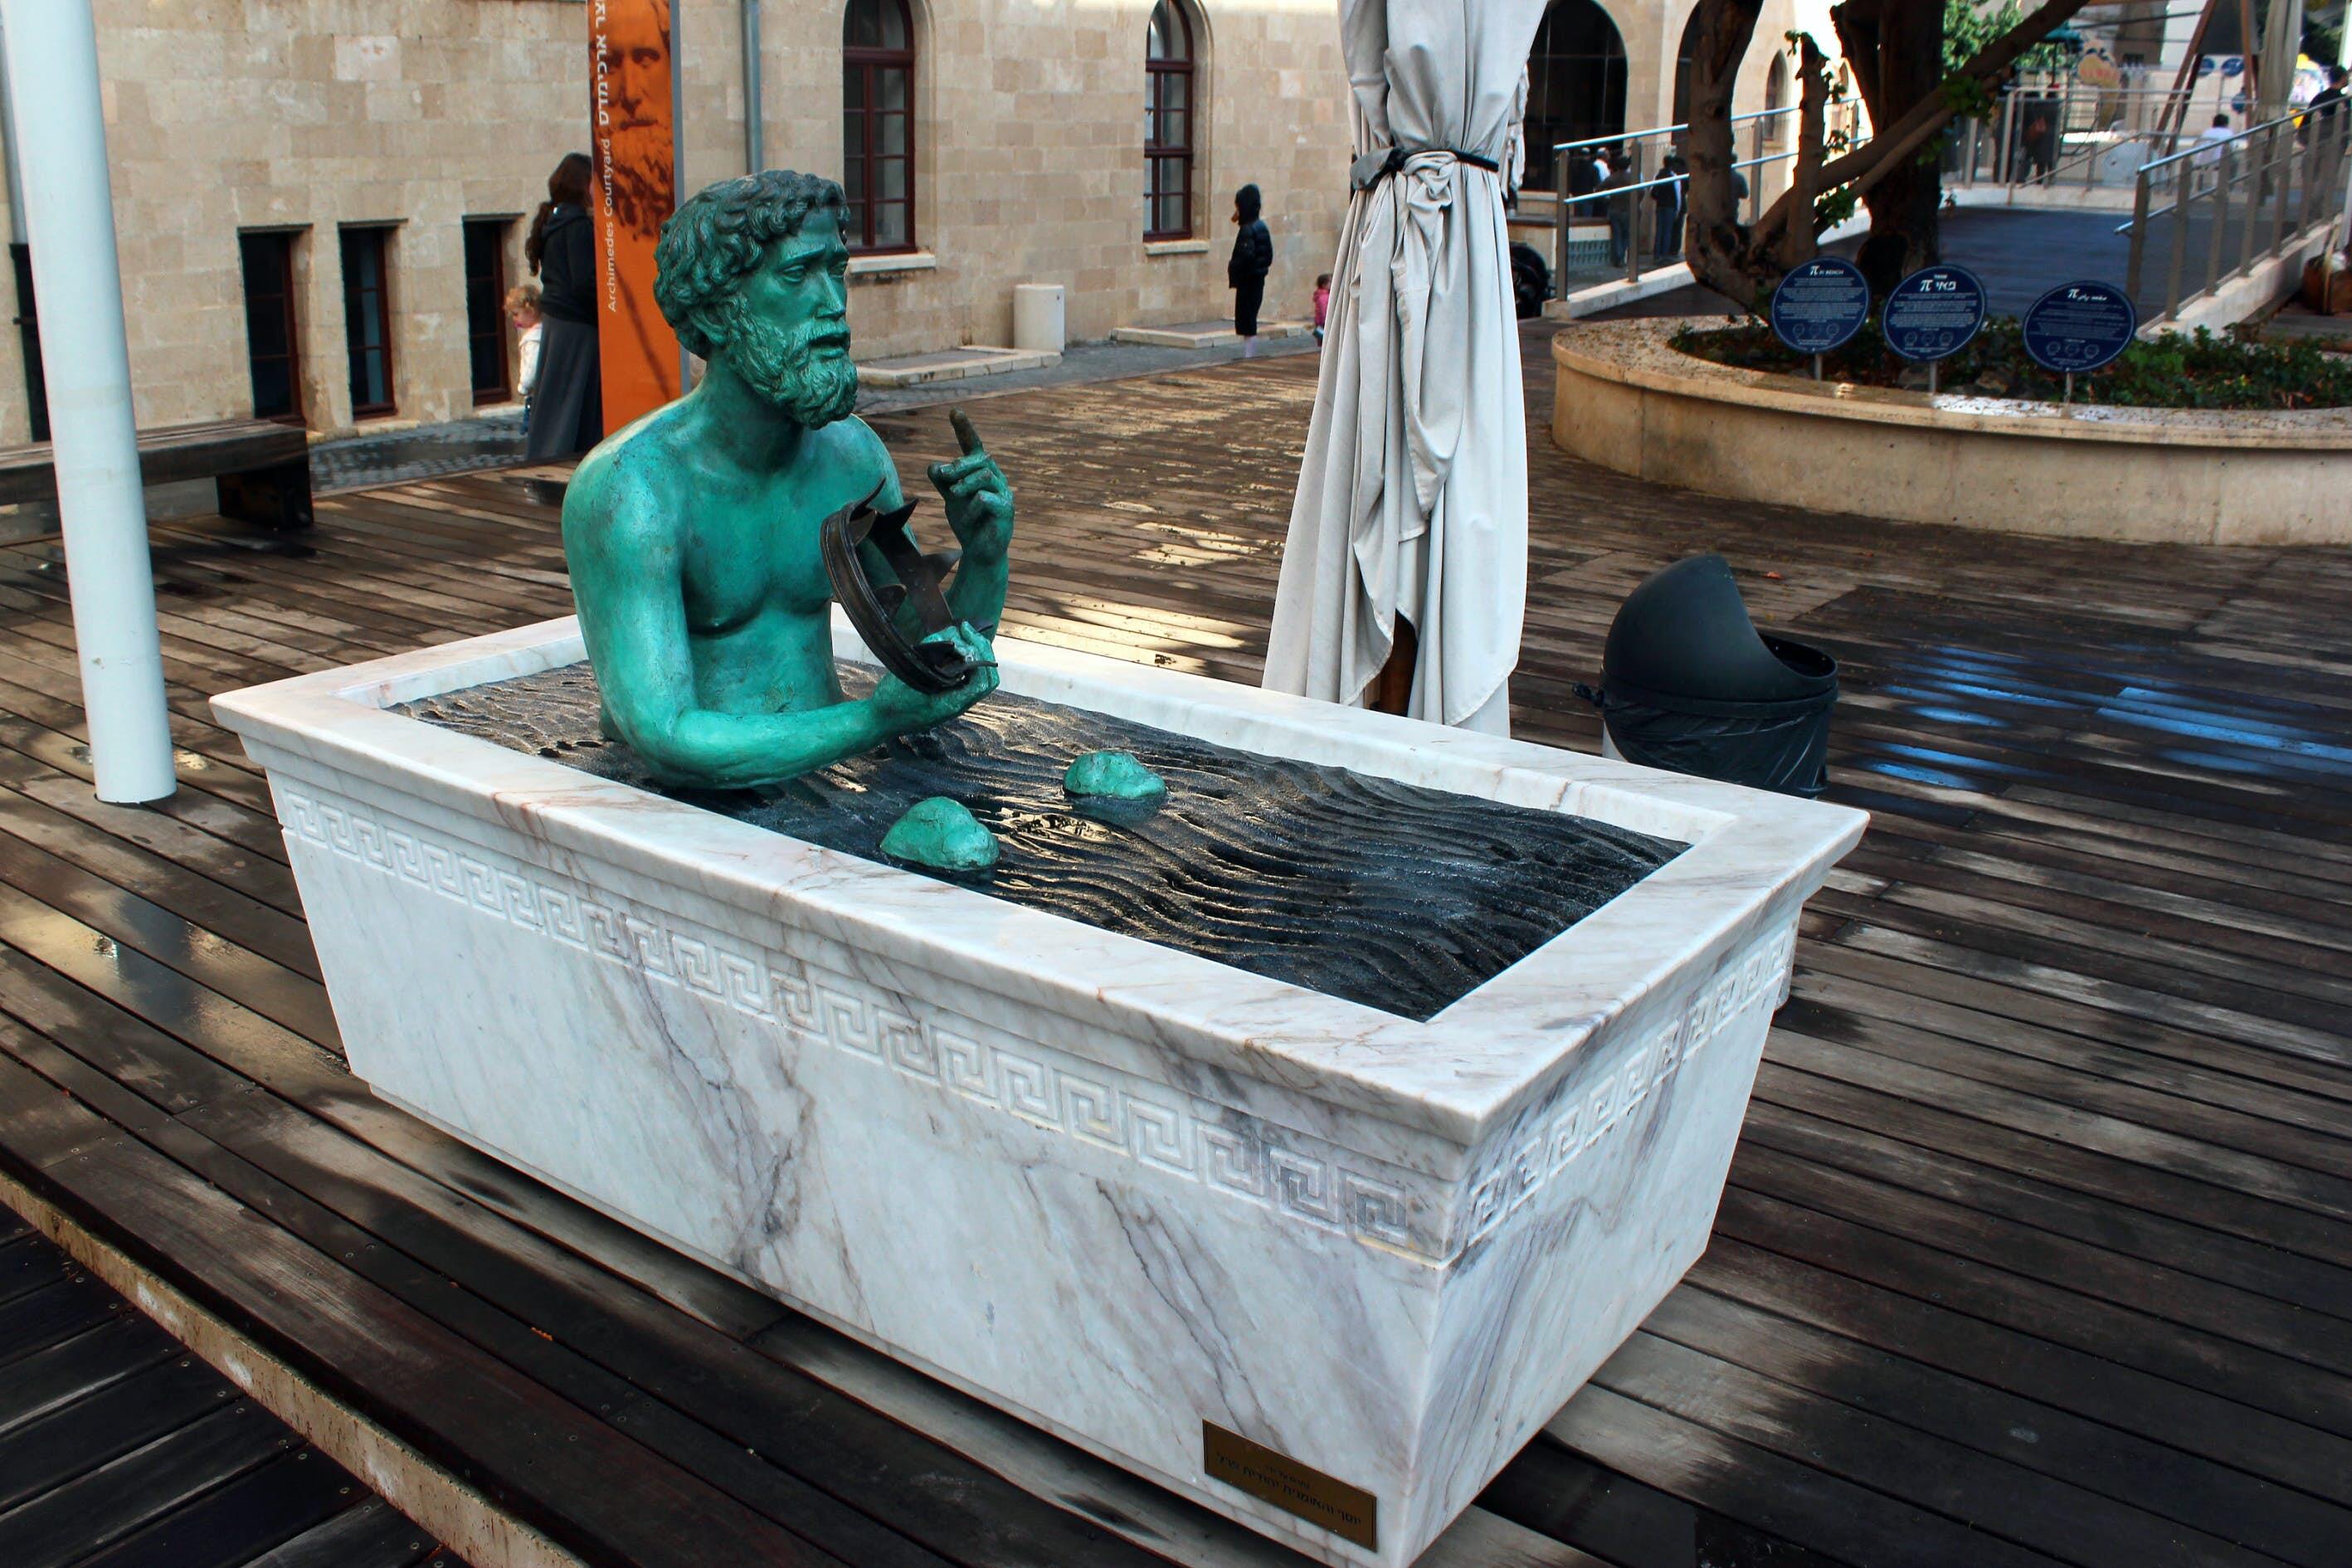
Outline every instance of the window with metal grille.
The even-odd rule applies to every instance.
[[[1188,238],[1192,235],[1192,184],[1195,142],[1193,129],[1198,111],[1193,32],[1181,4],[1159,0],[1150,18],[1147,44],[1147,96],[1144,145],[1146,166],[1145,239],[1151,240]]]
[[[388,227],[348,227],[340,231],[352,411],[355,419],[394,413],[388,266]]]
[[[463,226],[466,293],[474,403],[478,406],[507,402],[512,395],[508,324],[504,302],[507,290],[505,258],[506,239],[514,220],[504,217],[467,219]]]
[[[845,240],[851,251],[901,252],[916,249],[915,209],[914,31],[905,0],[849,0],[845,14],[843,47]]]
[[[305,423],[301,404],[299,338],[294,260],[298,233],[288,231],[240,233],[239,245],[247,333],[248,363],[255,416],[299,425]]]

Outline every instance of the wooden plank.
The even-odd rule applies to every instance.
[[[7,1541],[5,1511],[61,1486],[71,1479],[229,1408],[236,1392],[208,1367],[184,1356],[172,1357],[76,1403],[9,1433],[0,1444],[0,1544]],[[240,1411],[240,1426],[252,1426],[250,1405]]]
[[[2010,1394],[1703,1289],[1677,1290],[1644,1325],[1643,1334],[1674,1342],[1827,1403],[1940,1437],[2117,1501],[2149,1518],[2118,1517],[2113,1544],[2149,1530],[2149,1519],[2174,1521],[2202,1535],[2315,1568],[2336,1563],[2352,1513],[2228,1468],[2204,1464],[2166,1444],[2076,1416],[2043,1402]],[[2064,1500],[2061,1531],[2101,1516]],[[1966,1508],[1969,1492],[1957,1489],[1946,1497]],[[1789,1396],[1775,1393],[1769,1406],[1785,1409]],[[2176,1548],[2159,1542],[2152,1548],[2159,1558]]]
[[[12,1374],[16,1363],[108,1323],[128,1310],[118,1298],[85,1275],[71,1275],[38,1290],[0,1305],[0,1371]]]
[[[1937,1118],[1892,1098],[1859,1092],[1827,1106],[1834,1089],[1817,1079],[1770,1072],[1760,1079],[1743,1137],[1759,1146],[1866,1175],[2067,1237],[2255,1291],[2266,1299],[2333,1318],[2352,1314],[2352,1268],[2306,1258],[2177,1210],[2155,1212],[2135,1205],[2147,1201],[2136,1172],[2110,1173],[2093,1156],[2067,1167],[2078,1180],[2054,1179],[2038,1146],[2021,1160],[1988,1146],[1974,1125],[1958,1118]],[[2121,1194],[2111,1203],[2101,1193]]]
[[[313,1449],[297,1449],[191,1502],[81,1564],[79,1568],[240,1568],[258,1554],[313,1528],[351,1505],[362,1489],[351,1476]]]
[[[5,1514],[0,1514],[0,1560],[16,1568],[64,1568],[129,1535],[169,1510],[281,1455],[291,1444],[279,1426],[248,1402],[239,1401],[171,1431]]]
[[[426,1558],[434,1543],[416,1527],[380,1500],[372,1499],[341,1513],[252,1560],[245,1568],[456,1568],[454,1558]]]
[[[5,1383],[0,1383],[0,1441],[11,1441],[16,1430],[68,1405],[179,1356],[179,1347],[147,1320],[134,1316],[113,1318],[85,1333],[20,1358],[9,1365]]]
[[[2109,1552],[2129,1552],[2138,1561],[2177,1568],[2256,1568],[2269,1561],[2212,1536],[2042,1475],[2038,1467],[2013,1462],[1829,1398],[1811,1402],[1802,1435],[1792,1434],[1780,1413],[1794,1392],[1792,1385],[1659,1335],[1638,1332],[1595,1374],[1594,1386],[1635,1397],[1659,1410],[1937,1513],[1980,1533],[1974,1561],[2000,1561],[1997,1540],[2070,1562]],[[1997,1516],[1988,1518],[1979,1500],[1991,1495],[2004,1499]]]
[[[41,1130],[57,1112],[23,1068],[0,1061],[0,1166],[80,1222],[100,1226],[219,1314],[272,1348],[320,1386],[382,1424],[550,1537],[603,1561],[618,1552],[650,1568],[837,1562],[530,1383],[218,1191],[141,1146],[85,1132],[79,1152],[59,1152]]]
[[[2165,1327],[2150,1319],[1998,1268],[1990,1268],[1767,1194],[1735,1186],[1727,1192],[1718,1216],[1717,1234],[1825,1266],[1855,1279],[1940,1305],[1991,1324],[2200,1392],[2243,1409],[2230,1419],[2248,1445],[2239,1461],[2330,1497],[2352,1490],[2352,1469],[2314,1487],[2310,1458],[2346,1444],[2344,1414],[2334,1398],[2303,1399],[2298,1377],[2258,1355]],[[2252,1458],[2256,1442],[2275,1442],[2286,1454]],[[2216,1405],[2207,1419],[2221,1419],[2221,1406]]]

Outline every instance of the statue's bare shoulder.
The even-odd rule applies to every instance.
[[[682,531],[686,488],[668,424],[674,405],[646,418],[619,440],[605,442],[580,464],[568,483],[562,511],[562,535],[568,558],[578,551],[598,557],[635,559],[642,570],[675,557]]]
[[[812,433],[818,444],[812,457],[826,469],[839,472],[851,479],[843,489],[855,492],[851,499],[863,499],[878,481],[883,487],[880,504],[897,505],[900,494],[896,465],[885,443],[864,420],[852,414]]]

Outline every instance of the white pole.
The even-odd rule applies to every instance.
[[[24,144],[39,150],[21,163],[73,618],[99,799],[127,804],[163,798],[175,787],[131,389],[91,0],[0,0],[14,124],[35,132]]]

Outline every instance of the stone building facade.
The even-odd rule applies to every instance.
[[[354,426],[353,319],[383,310],[384,392],[367,395],[369,419],[429,422],[464,416],[499,395],[476,353],[490,282],[522,278],[521,237],[556,160],[588,139],[588,11],[581,0],[95,0],[137,413],[142,426],[248,414],[257,406],[253,346],[273,331],[248,290],[249,254],[284,254],[292,299],[289,415],[322,433]],[[902,9],[910,35],[912,242],[855,262],[851,321],[862,359],[1010,340],[1013,287],[1029,281],[1064,284],[1070,339],[1102,339],[1117,327],[1210,319],[1226,312],[1231,192],[1245,181],[1261,185],[1277,247],[1267,314],[1303,314],[1318,272],[1329,267],[1345,198],[1348,97],[1332,0],[882,0]],[[763,161],[839,175],[845,150],[845,25],[855,0],[678,0],[683,161],[687,189],[746,169],[743,6],[757,5]],[[1191,195],[1178,232],[1145,202],[1147,134],[1147,38],[1160,5],[1177,7],[1186,40]],[[1600,0],[1619,27],[1636,128],[1671,109],[1672,50],[1696,0]],[[0,332],[0,444],[27,439],[35,421],[20,332]],[[381,259],[381,289],[355,288],[361,250]],[[38,127],[16,127],[10,154],[37,157]],[[12,208],[0,227],[22,241]]]

